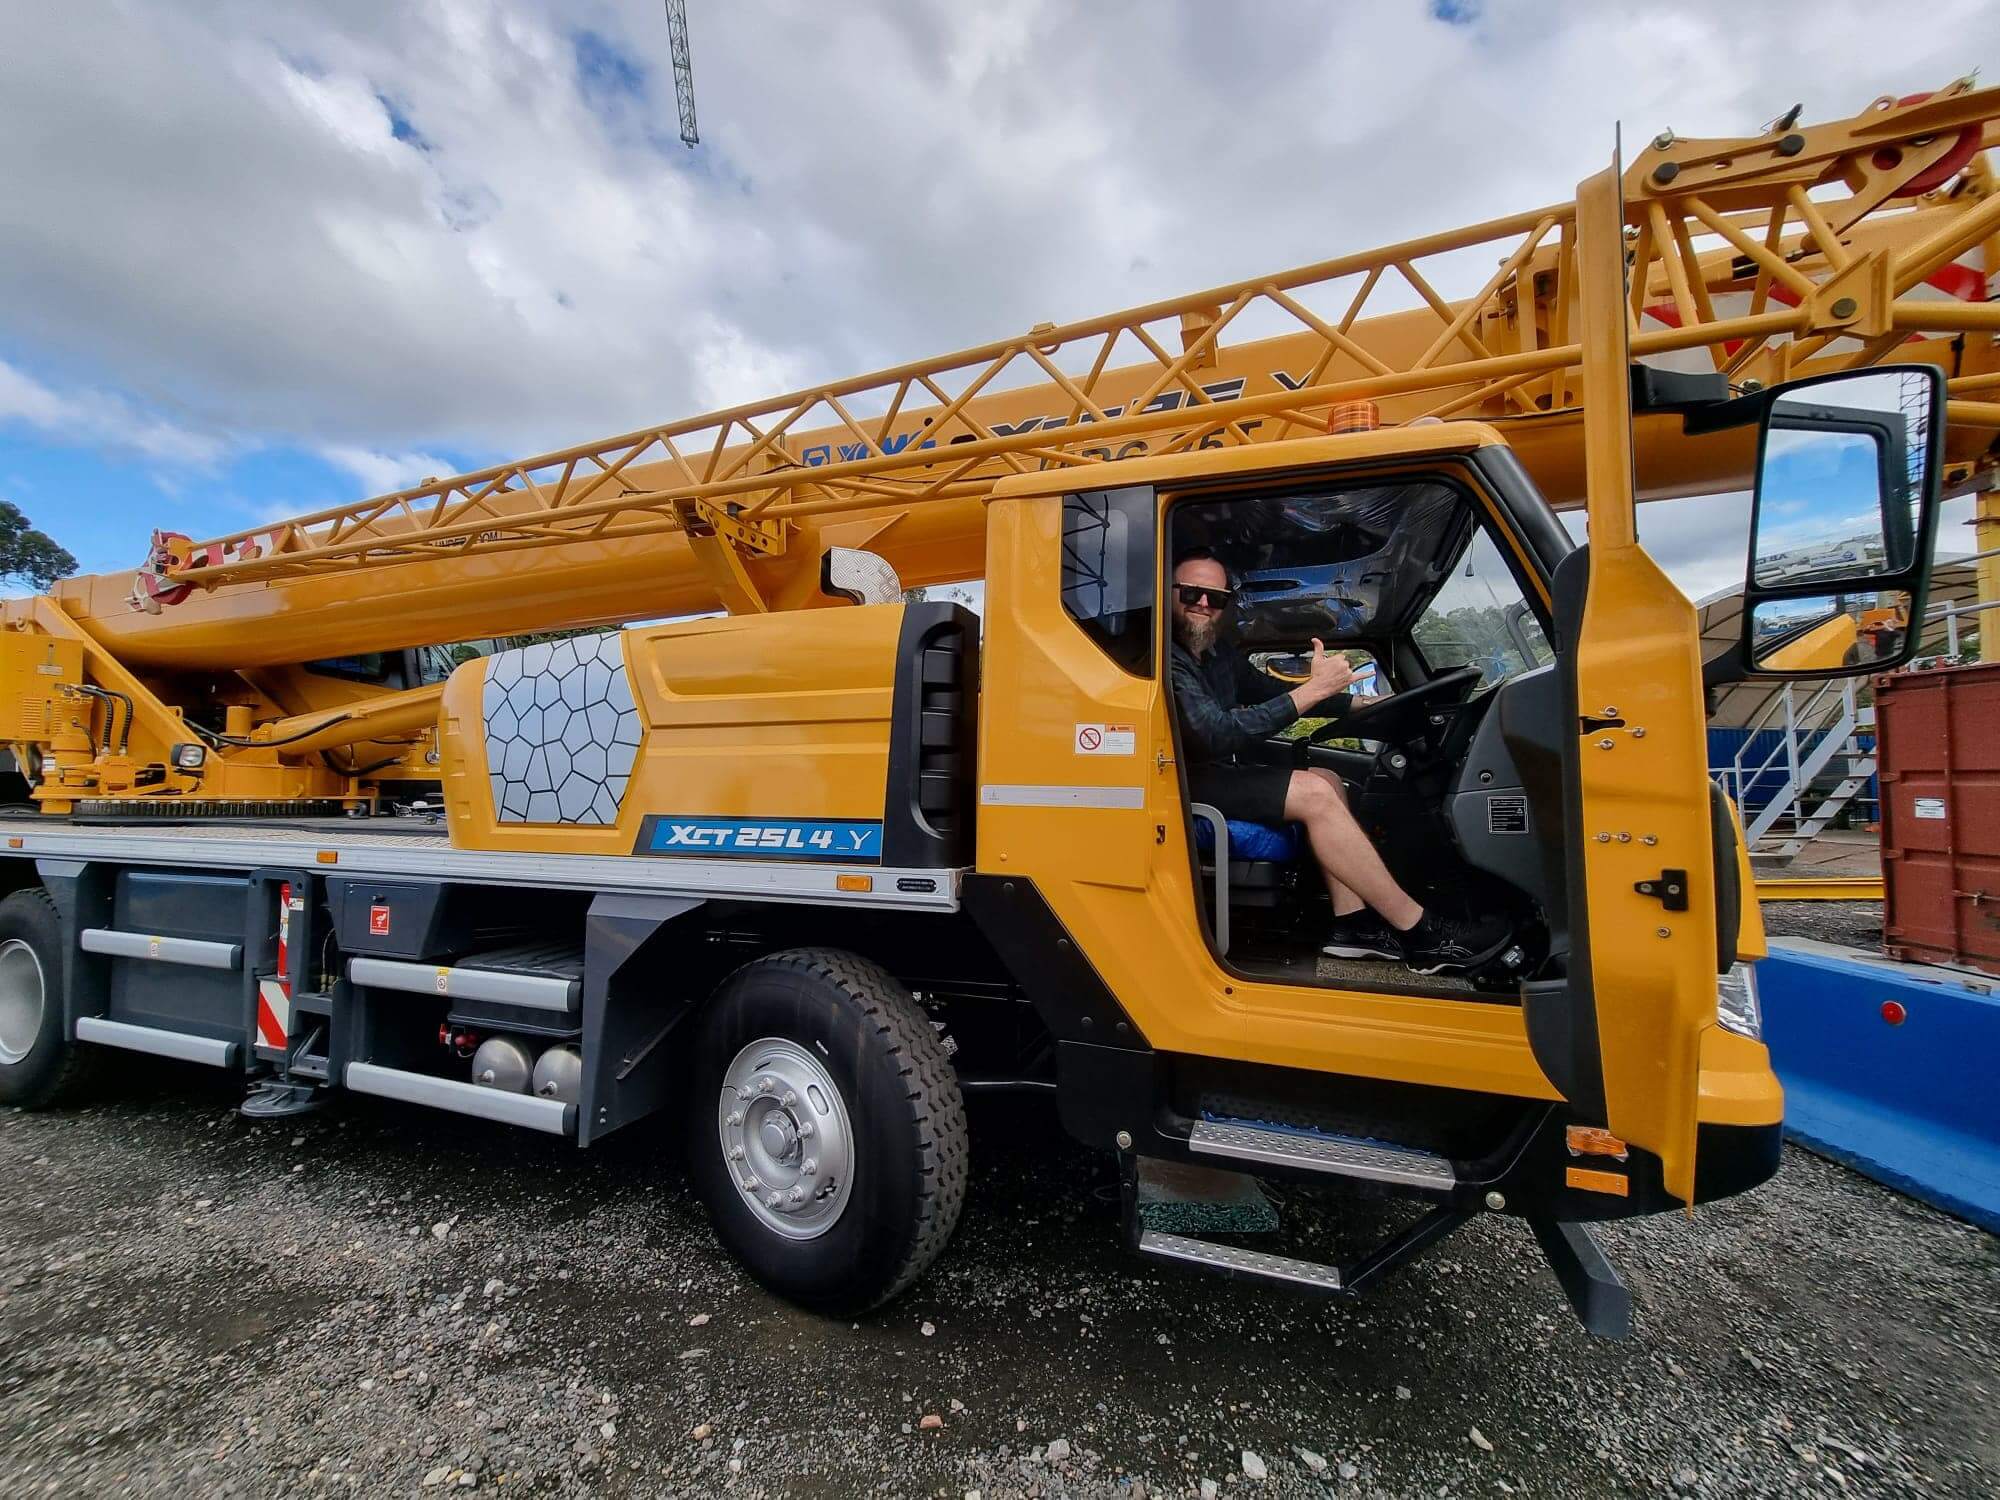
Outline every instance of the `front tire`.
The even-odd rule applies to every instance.
[[[693,1178],[722,1242],[766,1287],[810,1309],[851,1316],[886,1304],[913,1284],[942,1250],[960,1216],[967,1176],[966,1125],[957,1081],[934,1032],[908,991],[882,968],[855,955],[825,948],[772,953],[739,969],[720,986],[700,1019],[690,1080],[687,1128]]]
[[[65,1035],[62,1005],[65,952],[60,917],[54,901],[43,888],[17,890],[0,902],[0,1104],[28,1108],[49,1107],[75,1097],[84,1085],[94,1053]]]

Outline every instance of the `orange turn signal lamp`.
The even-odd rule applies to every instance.
[[[1623,1160],[1628,1157],[1628,1147],[1624,1141],[1602,1128],[1571,1124],[1566,1130],[1566,1142],[1571,1155],[1584,1155],[1605,1156]]]

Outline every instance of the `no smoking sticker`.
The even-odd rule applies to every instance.
[[[1076,753],[1082,755],[1099,755],[1130,756],[1136,754],[1136,731],[1133,725],[1085,723],[1075,725],[1074,749]]]

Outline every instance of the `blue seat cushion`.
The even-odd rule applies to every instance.
[[[1297,857],[1300,848],[1298,824],[1288,824],[1278,827],[1253,822],[1229,819],[1227,825],[1231,861],[1287,862]],[[1194,822],[1197,847],[1204,853],[1213,853],[1214,841],[1212,828],[1206,818],[1196,818]]]

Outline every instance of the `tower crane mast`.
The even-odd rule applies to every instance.
[[[699,143],[696,115],[685,0],[665,0],[665,9],[679,120],[680,139],[691,149]]]

